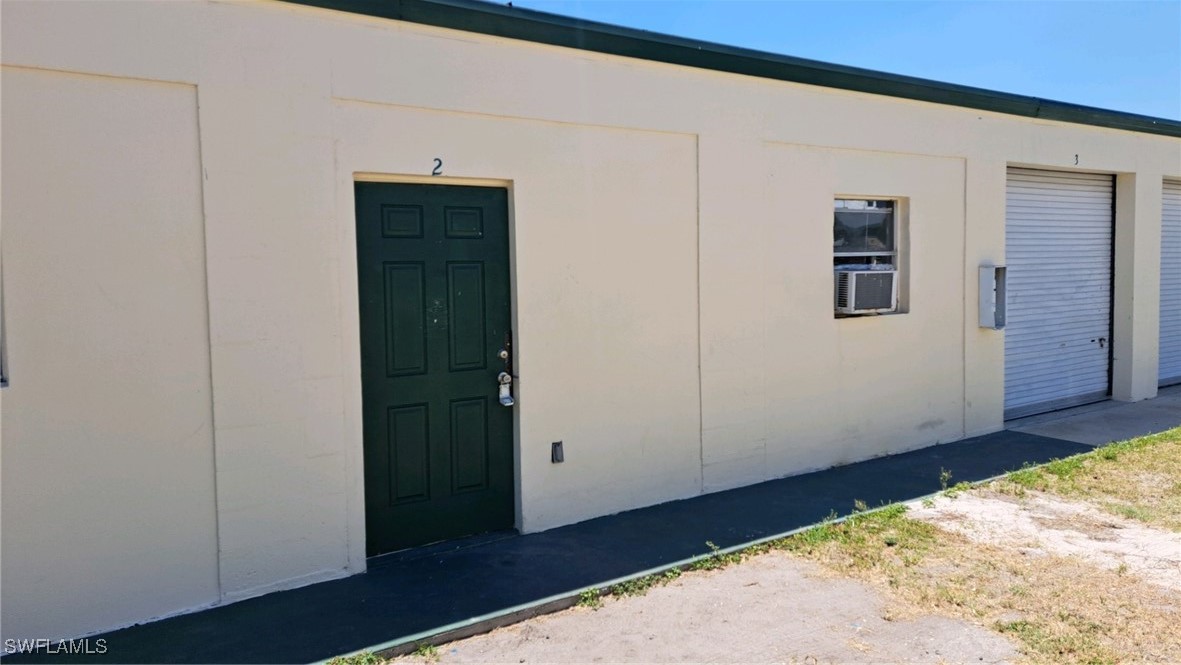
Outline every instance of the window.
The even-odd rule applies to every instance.
[[[833,250],[835,316],[840,317],[880,314],[898,311],[899,247],[898,201],[894,199],[851,199],[839,198],[834,201]]]

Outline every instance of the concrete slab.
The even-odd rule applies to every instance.
[[[998,663],[1018,661],[1020,654],[1005,636],[981,626],[941,616],[890,617],[888,596],[862,582],[834,577],[817,564],[781,552],[771,552],[727,569],[687,576],[639,597],[607,600],[598,610],[581,608],[524,622],[466,640],[439,646],[437,663],[453,663]],[[407,657],[398,663],[422,663],[421,658]]]
[[[1156,398],[1133,403],[1109,401],[1007,422],[1008,430],[1038,435],[1095,446],[1168,430],[1181,425],[1181,386],[1174,386],[1160,390]]]

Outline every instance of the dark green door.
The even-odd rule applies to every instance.
[[[496,188],[374,183],[356,183],[356,200],[362,373],[367,545],[368,556],[456,537],[512,527],[514,519],[512,409],[499,404],[497,376],[507,365],[497,354],[506,346],[510,321],[509,251],[506,190]]]

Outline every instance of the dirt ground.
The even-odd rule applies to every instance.
[[[1171,628],[1181,623],[1181,534],[1106,513],[1087,503],[1035,492],[1016,497],[981,488],[912,504],[897,516],[829,528],[855,535],[828,536],[784,549],[772,548],[716,570],[690,571],[639,596],[609,596],[596,608],[582,606],[406,656],[402,661],[456,663],[766,662],[807,663],[893,662],[952,663],[1123,661],[1130,655],[1148,662],[1175,662],[1181,654],[1181,640]]]
[[[1181,593],[1181,534],[1148,527],[1139,522],[1107,514],[1085,503],[1063,500],[1048,494],[1032,493],[1020,499],[996,492],[976,491],[954,498],[939,497],[927,508],[916,502],[910,505],[909,517],[931,522],[944,529],[962,534],[975,542],[1014,548],[1028,556],[1056,555],[1077,557],[1104,569],[1128,572],[1151,584]]]

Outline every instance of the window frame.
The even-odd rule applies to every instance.
[[[891,204],[889,212],[891,219],[891,233],[893,250],[844,252],[833,249],[833,258],[847,258],[868,257],[889,256],[894,259],[893,264],[898,270],[898,260],[900,255],[901,229],[899,221],[899,214],[901,206],[901,200],[895,197],[858,197],[837,195],[833,197],[834,204],[833,209],[834,215],[833,222],[835,231],[836,220],[835,215],[838,210],[835,205],[839,201],[861,201],[865,202],[878,201],[885,201]]]

